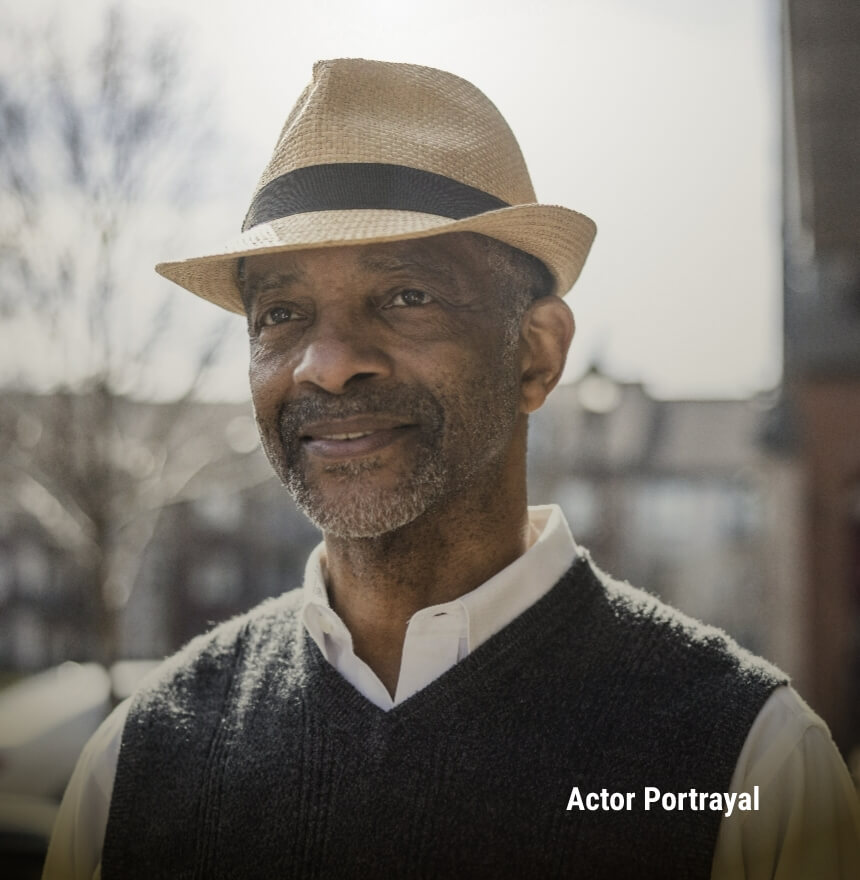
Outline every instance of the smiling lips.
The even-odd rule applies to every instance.
[[[399,439],[410,430],[418,426],[394,417],[364,415],[343,419],[314,423],[302,427],[301,434],[302,446],[311,453],[327,459],[335,459],[356,457],[380,450]]]

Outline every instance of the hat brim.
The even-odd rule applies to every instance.
[[[557,295],[564,295],[578,278],[596,233],[595,223],[584,215],[561,206],[526,204],[508,207],[457,220],[431,214],[394,210],[364,209],[327,211],[296,214],[251,228],[216,252],[206,256],[158,264],[155,271],[196,295],[232,312],[245,314],[237,279],[237,259],[253,255],[339,246],[360,245],[427,237],[449,233],[471,231],[495,238],[541,259],[555,277]]]

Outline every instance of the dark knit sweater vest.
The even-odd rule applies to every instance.
[[[581,557],[546,596],[433,683],[387,713],[367,701],[327,663],[299,623],[300,592],[287,593],[189,643],[135,698],[124,730],[102,859],[103,878],[457,878],[708,878],[721,812],[644,810],[643,791],[649,785],[666,792],[726,792],[749,728],[769,694],[784,678],[781,673],[743,651],[719,631],[698,625],[644,593],[612,581]],[[573,785],[583,792],[636,792],[632,811],[566,810]]]

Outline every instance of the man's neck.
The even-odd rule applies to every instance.
[[[347,539],[326,535],[326,578],[330,603],[352,634],[355,653],[374,671],[393,697],[396,690],[405,635],[410,617],[423,608],[454,600],[477,587],[519,557],[527,549],[528,523],[524,484],[505,487],[487,482],[481,487],[435,507],[405,527],[377,538]]]

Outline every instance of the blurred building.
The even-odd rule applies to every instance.
[[[860,5],[852,0],[785,0],[783,44],[784,214],[784,373],[785,399],[781,418],[771,440],[797,462],[802,482],[803,551],[801,563],[808,623],[804,635],[810,662],[810,699],[831,725],[837,742],[845,749],[860,744],[860,160]]]
[[[529,450],[531,503],[556,500],[564,510],[577,542],[589,549],[598,565],[613,575],[652,592],[699,619],[724,628],[748,648],[770,658],[802,679],[805,659],[797,648],[800,623],[799,583],[772,563],[771,546],[793,532],[790,504],[784,507],[786,493],[791,497],[791,476],[762,448],[761,437],[776,401],[768,394],[749,400],[668,401],[652,399],[640,384],[618,383],[594,368],[577,383],[557,388],[533,419]]]
[[[252,488],[237,493],[217,484],[196,500],[175,505],[165,512],[159,532],[149,549],[148,558],[123,620],[121,640],[125,657],[144,658],[166,655],[215,623],[248,610],[264,599],[301,585],[307,556],[322,536],[297,509],[279,482],[273,477]]]
[[[0,407],[0,669],[33,671],[68,660],[105,660],[105,636],[98,623],[106,604],[116,607],[116,642],[120,658],[152,658],[166,655],[215,622],[227,618],[300,583],[306,555],[320,537],[274,479],[257,442],[256,429],[248,404],[147,404],[114,397],[109,418],[96,422],[89,395],[4,393]],[[124,583],[106,602],[101,577],[108,553]],[[107,520],[101,533],[96,532],[95,520]],[[81,447],[92,446],[92,455],[79,454]]]

